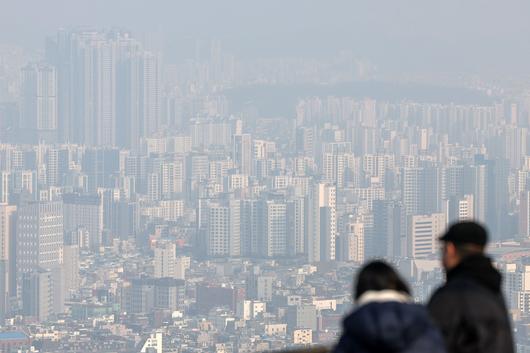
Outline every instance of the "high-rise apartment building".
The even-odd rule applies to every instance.
[[[260,244],[260,237],[262,217],[261,218],[262,210],[262,200],[241,200],[241,247],[242,255],[245,256],[255,257],[259,256]]]
[[[70,299],[77,293],[80,287],[80,248],[79,239],[75,236],[70,236],[69,239],[65,239],[65,243],[63,247],[63,265],[64,287],[65,299]]]
[[[445,167],[441,168],[440,189],[440,195],[441,199],[446,200],[452,197],[461,197],[464,192],[464,165],[450,165]]]
[[[144,51],[140,43],[132,38],[129,33],[118,31],[70,30],[60,30],[55,39],[48,41],[47,58],[57,69],[58,126],[60,141],[72,142],[95,146],[120,146],[134,148],[139,145],[140,138],[149,136],[159,130],[160,100],[160,62],[159,55]]]
[[[15,254],[16,244],[16,205],[0,204],[0,288],[0,319],[5,318],[6,313],[9,312],[8,302],[11,297],[15,297],[17,293],[16,279],[16,275],[15,271],[16,267],[16,258]]]
[[[22,299],[24,311],[30,316],[34,316],[41,320],[46,320],[51,314],[63,312],[64,308],[64,298],[63,245],[64,241],[63,218],[63,202],[57,201],[53,195],[43,201],[37,201],[22,203],[18,206],[16,224],[16,270],[18,282],[22,289]]]
[[[421,190],[420,186],[421,182],[422,169],[418,168],[403,168],[402,175],[403,180],[402,183],[402,197],[405,209],[407,214],[418,214],[420,211],[421,205],[420,207]]]
[[[489,199],[488,186],[490,179],[488,171],[488,166],[485,164],[478,164],[478,165],[470,167],[466,169],[467,174],[466,178],[469,182],[468,191],[471,191],[474,197],[474,218],[481,223],[485,224],[487,220]]]
[[[397,201],[391,200],[373,200],[373,234],[367,242],[367,251],[369,256],[395,258],[403,254],[404,239],[404,214],[402,204]]]
[[[240,235],[241,221],[240,217],[241,211],[240,200],[227,200],[219,202],[211,202],[206,209],[207,214],[206,247],[206,255],[213,257],[237,257],[241,255],[241,233]]]
[[[115,187],[112,177],[116,177],[120,172],[120,151],[116,148],[87,148],[82,155],[82,171],[86,174],[87,180],[85,191],[91,194],[95,194],[100,187]]]
[[[427,258],[436,254],[439,242],[438,239],[442,234],[446,227],[446,223],[445,214],[441,213],[433,213],[435,214],[423,215],[418,215],[410,216],[408,241],[409,256],[413,258]]]
[[[175,261],[175,277],[176,279],[185,280],[186,278],[186,272],[191,266],[191,258],[188,256],[178,256]]]
[[[233,135],[233,159],[235,163],[238,167],[241,174],[248,175],[252,175],[253,155],[253,148],[251,136],[250,134],[242,134],[238,135]]]
[[[157,278],[172,277],[173,279],[176,275],[176,247],[174,243],[167,243],[157,244],[154,249],[154,277]]]
[[[519,228],[518,235],[523,239],[530,239],[530,191],[523,191],[520,196],[519,217]]]
[[[337,226],[336,211],[336,187],[332,185],[324,183],[316,183],[313,187],[307,201],[308,201],[306,213],[307,221],[307,254],[309,262],[314,262],[335,260]]]
[[[11,172],[1,171],[0,174],[0,203],[5,204],[9,203],[9,195],[11,187],[12,182],[11,179]]]
[[[22,275],[22,281],[21,285],[22,291],[22,311],[24,315],[35,318],[39,321],[46,321],[55,313],[54,308],[54,300],[55,288],[54,277],[51,270],[35,269]]]
[[[325,181],[333,184],[340,188],[345,186],[345,177],[346,169],[348,165],[348,160],[354,157],[350,154],[346,154],[324,153],[322,156],[322,169],[323,177]]]
[[[296,148],[297,152],[306,156],[314,157],[315,149],[315,137],[314,128],[305,127],[301,127],[296,130]]]
[[[287,238],[288,242],[287,251],[289,255],[300,255],[305,254],[306,238],[306,230],[307,226],[305,222],[305,203],[303,198],[294,198],[294,199],[287,201]]]
[[[46,269],[50,269],[61,266],[63,262],[62,256],[63,236],[63,205],[62,201],[33,201],[35,202],[24,203],[18,206],[16,225],[16,267],[18,275],[36,270],[40,268]]]
[[[166,199],[169,199],[173,197],[177,194],[182,193],[184,189],[184,164],[182,160],[177,160],[172,162],[162,162],[160,170],[160,182],[161,196]]]
[[[438,168],[431,166],[422,167],[402,168],[402,199],[406,214],[410,215],[431,213],[439,211],[440,207],[440,201],[439,194],[440,190],[438,180],[439,182]]]
[[[247,294],[249,298],[258,300],[266,302],[271,302],[273,295],[273,291],[274,277],[270,275],[257,275],[253,273],[247,278],[246,282],[247,286],[246,287]]]
[[[22,69],[22,80],[21,109],[20,126],[25,134],[28,142],[36,143],[41,141],[52,142],[56,142],[57,127],[58,123],[57,80],[56,71],[54,67],[46,64],[30,64]]]
[[[461,221],[469,221],[473,220],[474,214],[474,199],[472,194],[466,194],[458,203],[458,220]]]
[[[88,233],[88,245],[92,251],[99,251],[99,247],[103,244],[102,233],[103,235],[103,206],[101,197],[98,195],[89,195],[73,194],[63,194],[64,210],[64,229],[66,233],[75,231],[79,228],[82,227],[86,229]]]
[[[230,122],[228,119],[220,118],[209,118],[205,119],[194,119],[190,121],[190,132],[192,143],[192,147],[197,148],[208,148],[211,146],[220,146],[229,147],[232,141],[231,139],[232,135],[232,127]]]
[[[288,237],[287,230],[287,206],[285,202],[271,200],[263,202],[262,227],[263,225],[261,239],[262,243],[261,247],[263,256],[272,258],[286,256],[287,252]]]
[[[341,234],[342,261],[349,261],[357,263],[363,263],[365,258],[365,224],[362,222],[351,222],[346,225],[346,234]]]

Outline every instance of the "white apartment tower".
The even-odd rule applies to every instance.
[[[458,217],[459,221],[469,221],[473,219],[474,217],[474,199],[472,194],[468,194],[464,195],[463,199],[459,200],[458,207]]]
[[[60,201],[41,201],[24,204],[19,206],[17,214],[17,224],[16,265],[18,274],[30,272],[39,268],[48,269],[54,268],[62,265],[63,261],[62,257],[63,237],[63,203]]]
[[[287,206],[285,202],[265,201],[263,207],[263,224],[264,226],[262,238],[263,243],[262,250],[262,255],[268,257],[287,256],[287,243],[288,238],[287,229]]]
[[[336,207],[336,186],[325,183],[318,183],[313,186],[310,196],[308,197],[307,220],[307,253],[309,262],[314,262],[335,260],[336,238],[337,230]]]
[[[237,257],[241,255],[240,233],[240,202],[237,200],[230,200],[220,203],[212,203],[208,205],[206,210],[208,219],[206,235],[206,254],[210,257],[222,257],[226,256],[233,257]]]
[[[176,271],[176,247],[174,243],[169,243],[165,243],[159,244],[154,248],[154,277],[157,278],[171,277],[175,277]]]
[[[438,239],[445,229],[446,224],[445,213],[433,213],[435,214],[423,215],[418,215],[410,216],[409,238],[408,239],[409,256],[413,258],[427,258],[435,254],[438,248]]]

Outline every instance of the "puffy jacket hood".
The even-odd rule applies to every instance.
[[[473,255],[462,260],[460,264],[447,272],[447,282],[449,283],[455,279],[462,278],[470,279],[487,288],[495,293],[500,293],[501,287],[502,277],[498,270],[494,268],[491,261],[488,257],[481,255]]]
[[[364,305],[354,312],[344,320],[344,325],[345,333],[349,335],[361,346],[367,351],[374,352],[400,352],[404,351],[416,341],[432,324],[425,309],[421,305],[393,302],[375,302]]]

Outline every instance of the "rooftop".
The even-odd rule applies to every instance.
[[[0,332],[0,341],[5,340],[24,340],[28,339],[28,336],[22,332],[17,331],[13,331],[11,332]]]

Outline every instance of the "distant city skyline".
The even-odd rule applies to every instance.
[[[5,4],[0,12],[0,347],[21,348],[19,352],[244,353],[333,345],[341,334],[341,319],[356,305],[351,290],[355,272],[368,261],[382,258],[396,268],[411,288],[412,300],[423,305],[444,279],[439,238],[453,222],[474,220],[486,226],[492,245],[487,249],[504,277],[503,290],[520,350],[530,349],[530,261],[530,75],[529,2],[516,1],[489,5],[475,0],[437,3],[409,0],[398,3],[340,1],[331,5],[309,1],[251,3],[240,1],[177,4],[164,0],[151,5],[135,0],[79,2],[52,0],[31,5]]]
[[[278,0],[258,3],[237,0],[225,2],[201,1],[192,4],[177,3],[167,0],[149,4],[139,1],[75,1],[53,0],[45,3],[31,2],[32,11],[27,11],[26,3],[12,2],[4,3],[0,18],[0,42],[23,46],[39,50],[45,35],[52,35],[57,28],[83,25],[94,28],[114,27],[129,28],[139,37],[159,37],[169,57],[176,58],[188,55],[178,50],[182,43],[192,46],[195,39],[221,39],[229,49],[242,56],[326,56],[341,50],[350,50],[356,55],[371,61],[385,73],[439,73],[492,75],[498,77],[520,73],[529,74],[525,64],[530,58],[530,48],[525,35],[530,29],[525,14],[530,13],[530,5],[525,0],[514,0],[498,3],[473,0],[464,2],[452,0],[439,3],[411,0],[389,3],[378,1],[364,2],[339,1],[332,6],[314,1],[294,1],[287,3]],[[12,30],[20,27],[25,20],[24,30]]]

